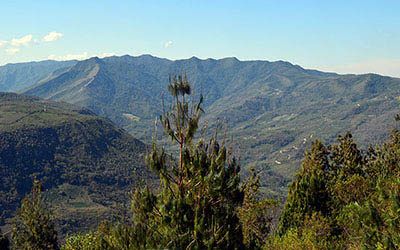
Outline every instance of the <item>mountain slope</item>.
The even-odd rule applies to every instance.
[[[74,61],[53,61],[49,60],[47,61],[35,62],[8,64],[0,67],[0,91],[14,92],[18,92],[23,90],[28,87],[40,82],[41,80],[45,81],[57,75],[59,71],[67,70],[70,67],[77,63]]]
[[[162,103],[169,75],[185,72],[195,87],[195,94],[204,93],[206,115],[202,120],[208,122],[209,127],[214,128],[221,123],[227,128],[227,138],[233,138],[235,146],[239,148],[239,154],[244,164],[254,164],[260,168],[265,176],[263,180],[265,186],[285,187],[287,179],[291,177],[305,149],[313,138],[321,138],[330,143],[338,134],[354,130],[362,144],[379,142],[385,136],[387,129],[381,127],[381,120],[391,121],[398,108],[398,98],[400,94],[400,79],[381,76],[373,74],[359,75],[341,75],[304,69],[299,66],[281,61],[274,62],[262,61],[240,61],[234,58],[200,60],[194,57],[189,59],[173,61],[145,55],[137,57],[125,56],[100,59],[92,58],[78,63],[68,71],[51,80],[30,89],[25,93],[55,100],[61,100],[90,108],[96,113],[108,117],[140,139],[149,140],[153,121],[161,111]]]
[[[145,144],[129,135],[124,131],[115,127],[109,120],[98,117],[90,111],[64,103],[58,103],[10,93],[0,93],[0,210],[3,218],[7,218],[13,214],[23,196],[29,191],[34,177],[43,181],[53,208],[64,234],[73,228],[85,229],[99,222],[95,217],[106,218],[110,215],[115,201],[123,204],[129,200],[128,194],[134,184],[151,177],[145,167],[143,161],[146,148]]]

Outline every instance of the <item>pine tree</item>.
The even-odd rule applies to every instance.
[[[391,135],[389,140],[381,146],[377,147],[373,150],[373,157],[369,157],[365,164],[365,175],[371,187],[363,198],[352,202],[343,207],[338,216],[339,223],[344,229],[344,236],[348,242],[352,242],[356,241],[365,248],[370,249],[400,249],[400,169],[399,165],[400,159],[400,131],[394,130]],[[356,193],[366,188],[360,187],[357,188],[347,189],[348,193]]]
[[[354,140],[351,133],[347,133],[343,136],[339,136],[338,139],[339,143],[332,145],[330,150],[331,152],[332,170],[337,178],[342,179],[355,174],[363,175],[363,170],[364,158],[361,151],[359,150],[357,145]]]
[[[3,236],[2,232],[0,228],[0,250],[6,250],[10,249],[10,243],[8,238],[4,235]]]
[[[359,150],[351,135],[340,136],[337,144],[325,148],[319,141],[313,145],[311,152],[306,154],[300,170],[289,190],[289,194],[283,211],[280,218],[279,229],[279,237],[272,238],[270,246],[283,246],[295,241],[300,245],[306,242],[305,233],[309,232],[314,239],[312,244],[314,249],[314,243],[326,241],[327,246],[322,248],[355,249],[363,248],[368,249],[398,249],[400,245],[400,170],[399,166],[400,158],[400,132],[395,130],[392,134],[389,141],[381,146],[364,151]],[[318,216],[319,220],[309,220],[315,212]],[[320,228],[326,237],[322,239],[318,237]],[[319,230],[309,230],[314,227]],[[320,226],[318,221],[323,222]]]
[[[311,146],[311,151],[306,153],[299,172],[289,189],[287,200],[281,216],[278,228],[279,234],[283,235],[285,233],[291,228],[300,227],[303,223],[307,215],[310,216],[314,213],[319,213],[323,216],[328,216],[330,212],[330,197],[328,187],[328,183],[329,163],[328,159],[329,153],[326,147],[318,140]]]
[[[191,87],[186,76],[170,77],[168,89],[173,99],[170,110],[165,112],[160,119],[166,134],[179,148],[177,157],[168,156],[163,148],[159,149],[154,141],[151,152],[147,157],[148,166],[160,177],[160,190],[155,194],[147,188],[135,192],[133,203],[135,234],[138,238],[138,245],[143,248],[147,247],[178,249],[243,249],[242,229],[236,210],[243,204],[243,192],[240,187],[240,167],[235,159],[222,142],[218,142],[216,135],[209,140],[201,138],[195,142],[195,135],[199,125],[199,120],[202,113],[202,96],[197,103],[190,105]]]
[[[355,202],[344,207],[338,217],[338,220],[342,227],[345,228],[343,235],[347,240],[349,242],[355,242],[356,241],[366,249],[399,249],[400,245],[400,179],[399,178],[395,179],[378,180],[376,190],[369,199],[361,203]]]
[[[13,248],[24,250],[51,250],[58,249],[57,233],[54,227],[51,216],[44,202],[42,195],[42,187],[40,181],[34,180],[32,192],[25,197],[15,219],[12,236]]]
[[[274,224],[273,219],[277,212],[277,205],[275,201],[271,199],[261,198],[261,194],[259,192],[260,183],[259,178],[254,169],[251,169],[251,174],[248,180],[243,184],[244,198],[243,204],[239,211],[239,215],[243,229],[243,238],[245,246],[249,249],[261,249],[266,242],[267,238],[272,231]]]
[[[370,190],[370,184],[366,177],[365,171],[366,169],[368,155],[364,154],[358,147],[350,133],[347,133],[343,136],[339,136],[338,143],[331,146],[330,149],[330,165],[329,188],[331,193],[333,213],[336,214],[346,205],[352,202],[361,202],[368,197]]]

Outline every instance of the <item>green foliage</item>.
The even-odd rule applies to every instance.
[[[249,249],[260,249],[266,242],[267,238],[274,228],[274,223],[273,219],[277,216],[277,206],[276,201],[269,199],[261,198],[259,190],[260,185],[258,176],[253,169],[250,178],[244,184],[242,188],[244,192],[244,196],[243,205],[239,208],[238,213],[243,229],[243,239],[245,246]]]
[[[140,246],[144,248],[199,249],[239,249],[243,247],[242,230],[237,211],[242,204],[244,194],[240,187],[240,169],[237,163],[225,146],[217,141],[216,136],[207,142],[203,139],[199,139],[197,143],[194,142],[194,136],[197,129],[201,112],[202,97],[197,104],[190,106],[188,96],[191,91],[187,78],[179,76],[170,78],[170,84],[168,88],[173,98],[172,109],[160,117],[165,133],[179,146],[179,154],[176,161],[153,143],[152,151],[147,158],[149,166],[159,177],[161,182],[160,191],[154,194],[147,188],[135,191],[132,207],[134,214],[134,227]]]
[[[291,186],[285,206],[280,219],[279,230],[280,235],[272,238],[270,243],[283,248],[291,244],[302,244],[307,243],[308,238],[303,238],[302,232],[306,232],[312,228],[313,223],[307,224],[307,218],[315,213],[321,214],[325,221],[325,239],[321,239],[316,242],[327,242],[328,246],[324,247],[309,245],[300,247],[304,248],[319,249],[333,248],[344,249],[398,249],[400,245],[400,145],[400,131],[394,130],[389,141],[381,145],[363,152],[359,150],[350,133],[338,138],[338,143],[327,148],[317,141],[306,155],[298,175]]]
[[[101,247],[101,243],[100,243],[102,239],[101,236],[100,236],[95,233],[88,233],[84,234],[78,234],[67,238],[65,243],[62,247],[61,249],[64,250],[98,250],[102,249]]]
[[[149,167],[160,179],[159,190],[149,187],[135,190],[132,200],[133,219],[131,223],[103,226],[95,232],[73,236],[67,239],[64,249],[141,249],[145,248],[198,249],[210,248],[227,249],[258,248],[262,245],[274,249],[331,249],[362,248],[399,249],[399,188],[400,136],[396,130],[386,144],[364,151],[360,150],[350,134],[339,137],[336,144],[327,147],[317,140],[306,154],[299,172],[291,186],[279,223],[276,235],[269,236],[273,227],[272,202],[257,197],[260,181],[253,176],[244,186],[240,186],[240,169],[231,150],[226,147],[227,141],[219,142],[216,135],[208,140],[196,137],[202,110],[202,99],[196,104],[190,98],[192,90],[186,76],[170,77],[169,91],[172,97],[166,99],[172,102],[170,109],[164,112],[160,120],[166,134],[174,144],[166,149],[157,145],[154,141],[147,159]],[[367,117],[381,113],[396,96],[390,88],[398,86],[398,80],[371,75],[359,76],[340,76],[307,71],[284,63],[275,63],[279,71],[268,70],[257,78],[253,77],[255,66],[242,68],[237,60],[227,60],[222,67],[236,72],[223,77],[214,72],[210,77],[209,91],[217,93],[206,105],[212,108],[210,127],[216,126],[218,118],[228,118],[229,136],[238,137],[246,149],[245,162],[267,162],[266,158],[277,159],[280,173],[290,175],[290,169],[283,168],[293,158],[298,160],[312,133],[321,134],[327,139],[348,127],[368,121]],[[6,147],[1,153],[7,167],[0,170],[7,181],[0,183],[0,205],[5,207],[6,201],[18,197],[24,189],[12,188],[15,178],[28,169],[30,174],[43,173],[57,180],[73,180],[77,185],[86,184],[91,190],[103,191],[96,199],[99,203],[106,203],[102,198],[108,194],[114,195],[112,186],[121,187],[121,193],[130,181],[118,170],[127,168],[121,167],[118,158],[108,158],[121,150],[118,146],[122,132],[111,129],[101,129],[107,122],[80,112],[75,123],[65,123],[76,110],[60,113],[59,108],[43,111],[43,102],[29,107],[29,101],[23,107],[3,105],[9,118],[0,117],[4,131],[1,135]],[[36,89],[38,94],[49,95],[79,81],[86,94],[95,98],[87,98],[83,104],[121,123],[121,112],[132,112],[132,107],[126,107],[130,102],[141,119],[134,121],[147,128],[149,118],[162,109],[154,108],[154,101],[146,95],[157,91],[160,86],[154,87],[141,79],[139,86],[147,91],[145,96],[116,85],[132,76],[149,77],[148,72],[127,72],[127,75],[107,74],[120,67],[115,65],[115,58],[101,60],[95,58],[78,64],[80,69],[63,75],[67,81],[62,83],[57,77]],[[71,146],[72,154],[53,153],[59,140]],[[75,199],[70,203],[76,208],[85,208],[90,200]],[[371,133],[368,123],[365,138],[382,138]],[[227,86],[215,84],[228,78],[232,80]],[[381,119],[374,119],[372,127],[381,127]],[[279,185],[283,186],[282,175],[263,175],[277,177]],[[108,154],[102,154],[113,144],[116,150]],[[40,137],[58,140],[37,143]],[[383,98],[375,93],[378,89],[389,96]],[[80,138],[96,138],[87,143],[81,143]],[[31,165],[38,168],[26,168],[30,160],[39,161]],[[321,121],[330,128],[326,131],[321,131]],[[201,68],[198,60],[194,59],[194,69]],[[93,79],[90,85],[81,80],[89,77]],[[32,136],[27,128],[41,131]],[[166,154],[178,148],[177,156]],[[276,157],[278,152],[283,157],[284,161]],[[26,242],[15,236],[16,242]],[[52,129],[45,127],[50,120]],[[146,66],[130,68],[143,70]],[[60,89],[51,87],[56,82]],[[310,119],[319,120],[309,125]],[[77,94],[74,101],[82,100]],[[16,164],[6,161],[16,159]],[[105,143],[104,138],[113,138]],[[103,166],[118,166],[110,169]],[[108,67],[109,71],[99,67]],[[19,158],[13,155],[17,151]]]
[[[3,235],[1,229],[0,230],[0,249],[2,250],[6,250],[10,249],[10,242],[6,235]]]
[[[362,198],[345,206],[342,211],[338,216],[338,221],[344,231],[344,235],[350,242],[357,240],[366,248],[389,249],[396,249],[400,248],[400,172],[399,164],[400,156],[400,131],[393,131],[389,141],[374,150],[374,156],[369,160],[366,172],[369,176],[370,188],[366,198]],[[352,221],[352,223],[347,222]]]
[[[305,217],[302,225],[298,227],[294,227],[289,229],[282,235],[276,235],[268,238],[266,243],[263,249],[271,249],[284,250],[291,249],[295,250],[300,249],[307,249],[311,250],[318,249],[338,249],[338,242],[330,240],[330,231],[331,231],[329,223],[327,219],[319,213],[314,213],[311,215]]]
[[[272,166],[266,175],[262,170],[261,187],[282,197],[286,196],[288,183],[293,177],[302,159],[305,148],[310,146],[309,141],[316,135],[325,141],[333,141],[337,135],[349,130],[357,132],[357,140],[365,145],[383,140],[387,135],[386,127],[393,124],[382,124],[382,120],[387,122],[398,108],[399,79],[370,74],[358,75],[341,75],[304,69],[296,65],[281,61],[274,62],[262,61],[241,61],[234,58],[226,58],[218,60],[203,60],[196,58],[175,61],[144,55],[136,57],[129,56],[102,58],[93,58],[79,62],[73,67],[32,87],[26,94],[70,102],[89,108],[98,114],[108,118],[140,139],[149,142],[154,118],[162,113],[158,96],[165,91],[165,83],[168,79],[168,74],[184,71],[190,72],[193,86],[192,92],[203,93],[206,98],[203,107],[210,111],[204,117],[212,128],[222,120],[227,123],[228,131],[227,138],[234,138],[236,147],[243,149],[240,156],[242,166],[254,165],[261,171],[266,164]],[[139,121],[130,119],[125,115],[139,117]],[[86,79],[92,79],[89,85]]]
[[[23,199],[22,204],[15,219],[12,235],[13,247],[14,249],[27,250],[54,250],[59,249],[58,244],[57,233],[54,227],[51,215],[46,206],[43,200],[41,192],[41,183],[35,179],[31,193]]]
[[[320,141],[316,141],[312,146],[311,151],[306,153],[300,170],[294,181],[291,185],[285,206],[281,216],[278,230],[281,235],[291,228],[301,226],[306,216],[316,212],[318,212],[325,216],[330,214],[329,206],[331,200],[328,189],[328,150]]]
[[[344,208],[338,219],[340,224],[344,229],[344,235],[348,240],[350,242],[358,241],[360,244],[369,249],[379,249],[380,247],[383,249],[399,249],[400,247],[400,191],[400,179],[398,179],[396,184],[394,181],[390,186],[383,187],[377,186],[377,192],[370,200],[366,201],[361,204],[355,203],[351,203]]]
[[[261,199],[258,193],[259,187],[259,177],[253,172],[249,180],[240,188],[235,181],[233,186],[228,185],[229,181],[238,180],[232,175],[228,175],[229,163],[223,169],[220,164],[226,161],[226,152],[222,152],[214,137],[207,145],[201,138],[196,144],[182,144],[182,165],[162,150],[157,150],[155,143],[148,159],[150,167],[160,175],[161,184],[160,189],[155,194],[150,188],[138,189],[133,194],[132,210],[134,215],[132,225],[125,224],[100,230],[96,233],[69,239],[67,243],[78,249],[77,244],[97,244],[102,249],[187,248],[199,249],[208,248],[219,248],[275,249],[398,249],[400,245],[400,131],[393,131],[389,141],[380,146],[363,151],[359,150],[351,135],[347,134],[338,138],[338,143],[327,147],[317,140],[305,155],[301,168],[290,188],[286,203],[281,215],[276,233],[273,234],[275,205],[273,201]],[[227,222],[238,226],[236,231],[225,230],[226,238],[221,237],[218,243],[207,241],[221,235],[207,225],[217,225],[222,232]],[[175,123],[167,134],[176,142],[182,141],[182,134],[175,132],[175,126],[183,123]],[[240,235],[240,241],[231,241],[230,235]],[[206,201],[217,201],[210,204]]]
[[[44,189],[49,190],[43,194],[48,197],[55,216],[55,223],[60,228],[59,237],[77,230],[83,231],[96,228],[98,219],[110,219],[115,209],[114,204],[118,203],[125,206],[129,206],[129,192],[134,184],[144,179],[151,183],[154,176],[150,175],[144,164],[144,155],[146,151],[146,145],[122,130],[117,128],[108,120],[97,116],[85,109],[64,103],[59,103],[11,93],[0,93],[0,159],[0,226],[14,215],[22,199],[30,190],[32,186],[32,176],[36,176],[45,183]],[[77,190],[63,189],[67,186],[75,186]]]
[[[138,245],[138,239],[139,238],[135,237],[133,228],[127,225],[119,224],[112,226],[108,222],[104,222],[99,225],[99,227],[97,231],[84,234],[80,234],[71,236],[66,239],[66,243],[62,246],[61,250],[115,250],[122,249],[126,250],[135,249],[145,249]]]
[[[341,212],[342,208],[351,202],[362,201],[367,198],[370,192],[370,184],[365,172],[367,160],[369,153],[363,155],[353,140],[351,134],[348,133],[344,136],[339,136],[338,143],[326,148],[320,141],[316,141],[312,146],[311,151],[306,153],[300,170],[294,181],[290,187],[285,207],[280,218],[279,230],[280,234],[283,234],[292,227],[300,227],[306,216],[316,212],[320,213],[324,216],[331,218],[332,230],[336,230],[334,217]]]
[[[331,146],[330,152],[329,175],[330,173],[329,179],[330,183],[329,190],[333,199],[333,203],[331,205],[334,210],[333,212],[338,212],[345,205],[351,202],[360,201],[368,196],[369,188],[368,180],[365,178],[366,160],[369,156],[369,152],[362,154],[357,145],[354,141],[351,134],[348,133],[344,136],[339,136],[338,143]]]

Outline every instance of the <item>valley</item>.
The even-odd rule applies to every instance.
[[[195,57],[174,61],[147,55],[135,57],[126,55],[121,57],[93,58],[78,62],[67,70],[53,73],[51,79],[43,80],[24,91],[25,94],[58,101],[62,101],[88,108],[97,114],[108,118],[131,134],[147,143],[151,141],[155,119],[162,113],[162,101],[169,103],[165,90],[169,75],[185,73],[194,86],[194,100],[203,94],[205,114],[200,122],[213,130],[217,129],[221,135],[228,131],[225,137],[237,151],[243,165],[247,168],[255,166],[263,176],[262,181],[266,192],[275,195],[285,192],[287,184],[293,176],[306,149],[315,138],[319,138],[328,143],[334,141],[337,136],[351,130],[362,145],[380,143],[394,125],[393,118],[398,109],[400,90],[400,79],[371,74],[357,75],[343,75],[310,70],[282,61],[241,61],[235,58],[213,59],[202,60]],[[384,127],[380,124],[385,121]]]

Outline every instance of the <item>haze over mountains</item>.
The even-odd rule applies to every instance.
[[[32,62],[12,64],[8,64],[0,67],[0,91],[13,92],[20,91],[28,87],[32,86],[32,84],[40,82],[40,80],[46,80],[46,77],[51,77],[52,73],[64,68],[67,68],[76,64],[76,61],[52,61],[48,60],[50,61]]]
[[[54,62],[58,68],[52,72],[38,72],[44,79],[35,81],[25,94],[74,104],[88,108],[99,115],[107,117],[136,137],[146,142],[150,141],[155,120],[162,111],[162,98],[166,90],[169,75],[184,72],[194,85],[196,95],[202,93],[205,97],[205,115],[203,119],[212,128],[222,123],[221,135],[227,126],[227,140],[233,139],[233,146],[238,149],[243,164],[256,165],[268,178],[263,178],[264,185],[280,189],[286,187],[286,182],[292,175],[308,144],[317,137],[330,143],[337,135],[352,130],[361,143],[376,143],[386,135],[388,129],[382,126],[381,120],[390,127],[394,116],[398,109],[398,98],[400,94],[400,79],[371,74],[359,75],[341,75],[310,70],[282,61],[273,62],[263,61],[240,61],[235,58],[213,59],[202,60],[194,57],[189,59],[172,61],[147,55],[137,57],[127,56],[118,57],[94,58],[77,62],[67,62],[67,66]]]

